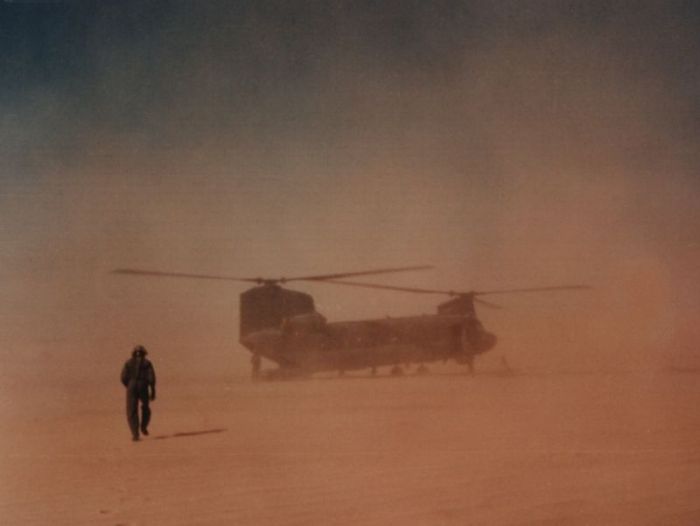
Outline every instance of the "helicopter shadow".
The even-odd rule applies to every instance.
[[[293,382],[360,381],[398,381],[404,379],[412,379],[416,380],[420,379],[456,377],[471,378],[483,377],[496,378],[511,378],[526,375],[522,372],[517,370],[512,370],[508,371],[492,371],[476,373],[453,371],[449,371],[431,372],[419,374],[412,372],[397,375],[387,374],[349,374],[330,376],[302,376],[290,378],[278,379],[263,379],[261,383]]]
[[[213,429],[197,431],[177,432],[172,434],[166,435],[160,435],[152,437],[157,440],[161,440],[175,438],[179,438],[199,436],[203,435],[212,434],[216,434],[225,432],[228,430],[225,428],[217,428]]]
[[[509,379],[571,377],[569,378],[580,377],[603,376],[613,377],[629,375],[633,373],[625,370],[606,370],[532,371],[516,369],[494,370],[477,372],[443,371],[420,374],[408,372],[401,375],[381,374],[374,375],[368,374],[360,374],[336,376],[310,377],[295,378],[291,380],[281,380],[285,381],[348,381],[352,380],[359,381],[363,380],[367,381],[396,380],[406,379],[415,380],[434,378],[447,378],[484,379],[505,380]],[[688,374],[688,371],[665,371],[670,374]],[[700,372],[691,371],[690,374],[699,374]],[[275,382],[280,380],[271,380]]]

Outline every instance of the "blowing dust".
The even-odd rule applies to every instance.
[[[700,326],[700,258],[697,9],[687,3],[641,2],[633,7],[593,2],[410,2],[317,4],[242,1],[231,4],[82,6],[68,2],[4,4],[0,10],[7,48],[0,90],[0,277],[4,301],[0,302],[1,415],[9,424],[1,433],[0,508],[11,524],[311,524],[315,523],[410,524],[692,524],[700,520],[696,447]],[[238,342],[238,298],[246,284],[128,277],[109,273],[122,267],[255,278],[322,274],[415,264],[433,264],[435,270],[373,278],[387,285],[465,291],[585,284],[590,290],[489,296],[501,309],[478,308],[479,319],[500,340],[469,378],[457,364],[436,364],[427,378],[368,378],[363,374],[276,384],[250,384],[250,356]],[[328,285],[288,285],[311,295],[329,322],[433,313],[442,298]],[[154,403],[154,437],[134,448],[129,439],[118,371],[135,344],[146,345],[159,374],[159,400]],[[148,493],[134,495],[141,469],[152,478]],[[514,374],[503,375],[503,357]]]

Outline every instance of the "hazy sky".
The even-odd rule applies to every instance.
[[[130,267],[254,277],[334,272],[407,264],[433,264],[437,270],[384,278],[390,284],[470,290],[572,283],[589,283],[596,288],[588,293],[497,297],[506,310],[482,312],[485,322],[501,339],[501,349],[521,364],[634,365],[696,361],[700,331],[700,147],[700,10],[694,2],[491,1],[229,2],[15,2],[0,4],[0,343],[4,352],[21,351],[28,361],[49,356],[79,362],[87,349],[107,366],[140,341],[165,356],[171,349],[196,349],[213,360],[246,360],[237,342],[238,296],[244,285],[117,277],[109,274],[111,268]],[[319,309],[331,320],[431,312],[439,298],[312,285],[295,287],[313,293]]]

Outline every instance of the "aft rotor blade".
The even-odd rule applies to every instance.
[[[223,280],[245,282],[262,283],[264,280],[260,278],[243,278],[224,276],[170,272],[157,271],[125,268],[126,269],[116,269],[111,272],[117,274],[135,275],[157,277],[169,277],[195,279],[220,280]]]
[[[299,281],[326,281],[342,278],[369,275],[373,275],[411,271],[431,269],[435,267],[424,265],[419,266],[413,266],[381,269],[353,272],[339,273],[287,278],[281,278],[280,282]]]
[[[478,298],[474,298],[474,301],[480,304],[493,309],[504,309],[500,305],[490,302]]]
[[[592,287],[585,285],[564,285],[562,286],[539,287],[535,288],[507,289],[484,291],[475,291],[473,294],[477,296],[482,295],[502,294],[519,293],[542,292],[566,290],[578,290],[591,289]]]
[[[261,284],[266,283],[283,283],[291,281],[325,281],[337,278],[393,273],[418,270],[424,270],[434,268],[431,266],[421,265],[423,266],[415,266],[379,269],[364,271],[345,273],[339,273],[298,277],[270,279],[271,278],[244,278],[228,276],[171,272],[137,269],[117,269],[112,271],[112,273],[121,274],[159,277],[169,277],[195,279],[222,280],[244,282],[249,282]]]
[[[459,293],[455,293],[448,291],[417,288],[407,287],[403,287],[369,283],[335,280],[323,280],[323,283],[327,283],[361,287],[365,288],[369,288],[389,290],[406,292],[424,294],[438,294],[442,295],[446,294],[455,295],[459,295]]]

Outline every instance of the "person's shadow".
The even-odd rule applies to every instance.
[[[153,438],[158,440],[174,438],[189,437],[210,434],[222,433],[228,430],[224,428],[218,428],[216,429],[205,430],[199,431],[179,432],[168,435],[162,435],[154,436]]]

